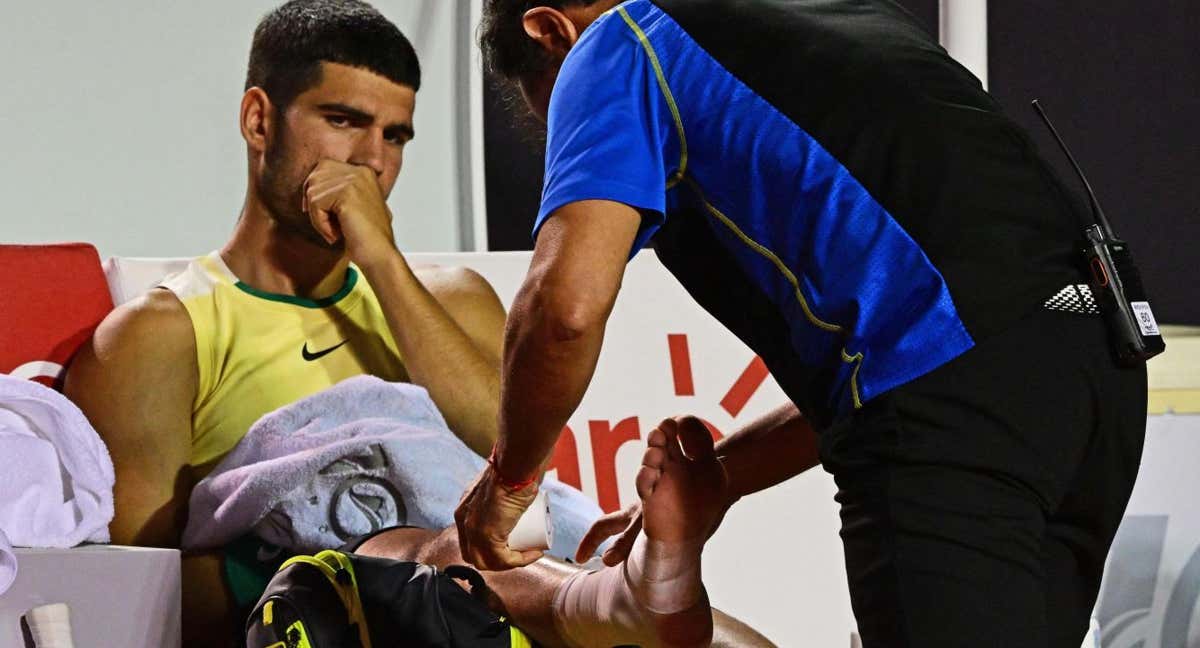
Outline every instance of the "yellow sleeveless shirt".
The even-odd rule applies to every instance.
[[[173,292],[187,308],[195,333],[199,376],[197,395],[192,408],[192,440],[189,464],[205,472],[234,448],[255,421],[264,414],[329,387],[349,377],[368,374],[390,381],[408,381],[408,376],[375,294],[355,267],[350,267],[341,290],[326,299],[314,300],[263,292],[240,282],[216,252],[192,261],[186,269],[163,280],[159,285]]]

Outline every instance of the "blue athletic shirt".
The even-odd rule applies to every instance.
[[[825,425],[876,396],[939,367],[973,347],[975,341],[955,298],[964,298],[984,335],[1014,319],[997,306],[997,299],[1019,300],[1022,311],[1075,276],[1059,239],[1072,212],[1049,190],[1043,167],[1028,162],[1027,140],[998,111],[985,92],[899,9],[885,1],[769,2],[729,5],[721,0],[630,1],[604,14],[584,32],[563,63],[550,100],[544,191],[534,233],[558,207],[580,200],[605,199],[636,207],[644,217],[631,255],[652,242],[664,264],[702,305],[761,355],[785,391],[813,419]],[[1005,287],[976,268],[1013,241],[1040,254],[1033,276]],[[985,218],[997,193],[1034,192],[1039,199]],[[961,278],[954,294],[926,247]],[[969,143],[960,149],[940,144],[965,134]],[[940,174],[940,181],[915,177],[923,167]],[[1021,265],[1001,259],[1000,272]],[[922,233],[925,248],[905,226]],[[1044,215],[1030,220],[1026,209]]]

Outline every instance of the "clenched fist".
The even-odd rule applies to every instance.
[[[315,230],[331,245],[342,242],[351,261],[360,266],[368,266],[388,258],[397,253],[392,227],[392,217],[374,171],[368,167],[325,159],[319,162],[306,179],[303,195],[303,208]]]

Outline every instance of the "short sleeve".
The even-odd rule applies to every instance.
[[[614,11],[599,19],[584,34],[565,59],[552,92],[548,115],[545,180],[540,210],[534,227],[534,237],[548,217],[559,207],[581,200],[607,200],[623,203],[641,211],[643,221],[630,256],[642,248],[664,221],[668,171],[663,160],[672,123],[650,59],[626,22]]]

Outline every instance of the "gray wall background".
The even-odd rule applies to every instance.
[[[236,125],[251,36],[257,22],[278,0],[206,0],[202,3],[131,0],[103,3],[41,0],[5,4],[0,26],[0,148],[0,196],[0,243],[86,241],[97,245],[102,255],[177,256],[201,254],[222,244],[232,228],[243,200],[246,170],[244,146]],[[462,60],[458,50],[471,41],[460,37],[464,0],[380,0],[373,3],[405,32],[422,58],[423,78],[414,119],[418,136],[406,150],[405,165],[389,202],[396,219],[396,239],[404,251],[447,251],[460,249],[471,209],[460,137],[468,137],[464,107],[470,99],[459,66],[478,59]]]
[[[211,0],[200,3],[123,0],[104,4],[52,1],[7,4],[0,26],[0,70],[6,83],[0,94],[0,243],[80,240],[95,243],[103,255],[174,256],[197,254],[219,246],[231,230],[243,197],[245,161],[235,121],[252,29],[276,0]],[[1040,97],[1073,147],[1119,233],[1131,243],[1161,322],[1200,324],[1200,281],[1193,269],[1200,246],[1200,185],[1192,178],[1200,168],[1200,137],[1194,117],[1200,113],[1200,3],[1190,0],[1094,2],[1007,0],[988,2],[990,90],[1028,128],[1071,187],[1076,186],[1067,166],[1028,107],[1029,99]],[[376,5],[405,31],[420,53],[424,74],[415,117],[418,134],[389,203],[395,215],[397,241],[404,250],[526,249],[540,189],[542,160],[538,142],[513,123],[493,85],[480,83],[473,34],[479,0],[380,0]],[[900,0],[933,32],[937,30],[938,0]]]

